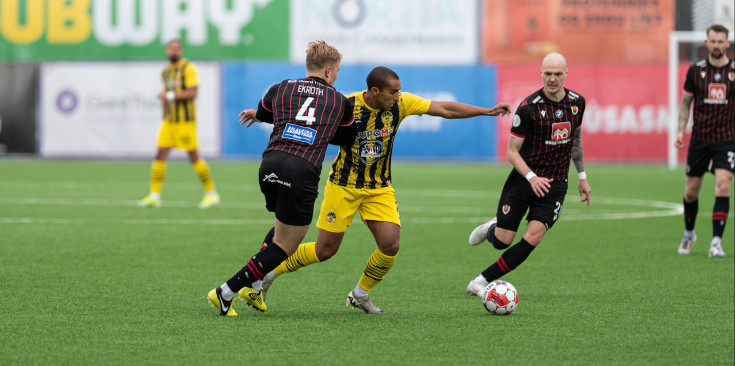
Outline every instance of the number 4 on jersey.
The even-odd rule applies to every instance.
[[[314,99],[313,97],[308,97],[300,108],[295,119],[298,121],[304,121],[306,125],[312,125],[315,120],[315,107],[309,108],[309,104],[310,105]]]

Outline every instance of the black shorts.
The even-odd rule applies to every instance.
[[[259,181],[261,192],[265,195],[267,211],[274,212],[277,219],[285,224],[297,226],[309,225],[312,220],[315,201],[318,195],[318,187],[320,176],[320,171],[314,165],[303,159],[293,155],[278,151],[269,151],[264,154],[259,170]]]
[[[707,142],[699,140],[691,139],[688,150],[687,159],[687,168],[686,175],[692,177],[701,177],[708,171],[714,172],[714,169],[725,169],[731,172],[735,172],[735,141],[719,142]]]
[[[560,216],[564,200],[567,192],[568,182],[564,181],[552,181],[548,193],[542,197],[537,197],[533,191],[529,182],[522,176],[513,170],[506,181],[498,204],[497,213],[497,227],[516,232],[524,215],[528,210],[527,221],[535,220],[543,223],[549,230]]]

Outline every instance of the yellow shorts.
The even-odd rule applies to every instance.
[[[363,222],[370,220],[376,221],[391,222],[400,226],[399,214],[394,190],[391,186],[375,189],[353,188],[343,187],[328,181],[327,182],[317,224],[317,228],[336,233],[345,232],[347,226],[350,226],[356,212],[359,212]]]
[[[184,122],[171,122],[164,120],[160,127],[157,140],[157,146],[160,147],[179,148],[189,151],[196,150],[198,146],[196,128],[196,124],[194,121]]]

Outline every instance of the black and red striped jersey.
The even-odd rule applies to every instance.
[[[708,58],[697,62],[689,67],[683,89],[684,94],[693,96],[693,118],[692,138],[702,141],[712,142],[735,141],[735,59],[722,67],[715,67],[709,63]]]
[[[327,146],[335,135],[339,127],[350,126],[353,122],[352,105],[344,95],[338,92],[323,79],[316,77],[309,77],[301,79],[288,79],[272,86],[259,103],[257,116],[259,120],[266,122],[273,123],[274,128],[265,151],[282,151],[305,159],[320,169],[326,152]]]
[[[580,94],[565,88],[566,95],[561,101],[555,102],[547,98],[541,89],[532,94],[521,102],[516,111],[510,132],[511,138],[524,138],[519,154],[536,175],[550,179],[566,181],[568,176],[574,133],[581,126],[585,108],[585,100]]]

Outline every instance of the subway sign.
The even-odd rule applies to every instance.
[[[139,60],[162,59],[163,47],[168,40],[180,39],[185,43],[185,56],[194,59],[240,59],[287,60],[289,49],[289,0],[0,0],[0,61],[81,60]]]

